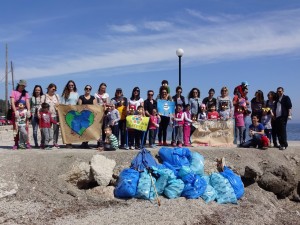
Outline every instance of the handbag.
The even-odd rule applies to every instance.
[[[12,108],[9,108],[7,112],[6,119],[8,120],[12,120],[12,116],[13,112]]]
[[[8,120],[12,120],[13,116],[11,115],[13,115],[13,111],[12,107],[10,107],[7,112],[6,119]],[[23,93],[22,93],[19,98],[17,102],[15,103],[18,103],[21,99],[23,97]]]

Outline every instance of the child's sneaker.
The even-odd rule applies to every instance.
[[[127,150],[129,150],[129,147],[127,146],[124,148]]]
[[[173,147],[176,147],[176,143],[172,141],[171,144]]]
[[[17,150],[18,148],[17,144],[16,146],[15,144],[12,148],[12,150]]]
[[[182,148],[182,144],[180,143],[179,142],[178,147]]]
[[[26,149],[31,149],[31,145],[29,143],[27,144],[26,145]]]
[[[159,141],[158,146],[162,146],[163,144],[164,143],[160,142]]]
[[[45,150],[51,150],[53,149],[49,146],[47,146],[46,145]]]
[[[42,143],[40,146],[40,149],[44,149],[45,147]]]
[[[22,144],[21,145],[20,143],[19,148],[23,150],[26,149],[26,146]]]
[[[167,142],[163,142],[163,146],[168,146]]]
[[[130,149],[133,150],[136,148],[133,146],[131,146]]]
[[[52,146],[55,148],[60,149],[60,146],[56,143]]]

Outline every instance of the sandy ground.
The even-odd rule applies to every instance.
[[[299,224],[300,218],[300,203],[295,202],[288,199],[278,199],[275,195],[260,188],[257,183],[245,184],[245,195],[236,205],[230,204],[220,205],[215,202],[207,204],[201,199],[191,200],[180,198],[171,200],[161,197],[161,207],[154,202],[139,199],[121,200],[116,199],[108,201],[89,199],[71,195],[68,188],[68,184],[60,178],[60,175],[67,173],[75,162],[81,161],[88,162],[94,154],[101,154],[116,161],[117,167],[121,169],[129,166],[137,151],[129,151],[121,150],[114,152],[99,152],[93,148],[89,150],[76,148],[70,149],[63,148],[47,151],[38,149],[13,151],[7,148],[11,146],[11,141],[0,143],[0,188],[2,195],[0,199],[0,224],[139,224],[176,224],[180,225],[187,224]],[[264,151],[256,149],[243,149],[235,147],[220,148],[206,147],[191,148],[192,151],[197,151],[205,157],[205,170],[209,173],[214,166],[215,158],[225,156],[227,164],[243,176],[246,166],[257,166],[263,164],[270,167],[281,165],[289,167],[294,173],[295,178],[300,182],[300,142],[290,142],[287,150],[283,151],[273,148]],[[153,155],[157,155],[158,149],[151,151]],[[79,190],[83,195],[86,190]]]

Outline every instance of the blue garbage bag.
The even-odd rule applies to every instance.
[[[190,167],[188,166],[182,166],[178,172],[177,176],[180,178],[182,178],[189,174],[193,173]]]
[[[162,195],[166,186],[167,186],[169,180],[177,179],[172,170],[166,168],[164,169],[159,169],[155,167],[152,167],[153,173],[154,174],[158,177],[155,184],[157,192],[160,195]]]
[[[169,164],[173,167],[178,171],[182,166],[190,166],[190,161],[192,158],[192,156],[190,150],[187,148],[171,148],[162,147],[159,151],[159,155],[162,161],[165,163],[165,162]]]
[[[164,167],[169,169],[173,171],[174,174],[177,178],[178,174],[178,170],[176,170],[176,168],[169,163],[167,162],[163,162],[163,164],[162,164]]]
[[[147,149],[144,148],[140,150],[136,157],[132,160],[130,168],[134,169],[140,172],[144,171],[144,169],[147,169],[152,167],[153,166],[157,166],[158,164],[155,159]]]
[[[202,176],[202,178],[207,182],[207,186],[206,189],[201,197],[206,203],[208,203],[215,200],[217,196],[217,194],[215,190],[210,184],[209,181],[210,183],[210,177],[206,175]]]
[[[237,199],[233,189],[231,185],[228,180],[219,173],[212,173],[210,176],[210,182],[213,187],[217,193],[217,203],[221,204],[230,203],[236,204],[237,203]]]
[[[184,182],[180,179],[171,179],[173,180],[169,180],[167,185],[164,190],[164,194],[167,198],[172,199],[180,197],[182,192],[184,188]]]
[[[154,184],[155,185],[156,180],[153,176],[152,178],[153,180],[153,184],[152,184],[151,177],[149,173],[145,170],[144,172],[140,173],[140,177],[138,183],[136,195],[137,198],[145,199],[149,200],[150,199],[155,199],[156,196],[155,195],[154,186],[152,185]]]
[[[197,152],[192,152],[192,156],[191,163],[190,167],[192,171],[196,174],[200,175],[204,175],[204,157],[200,154]]]
[[[118,198],[131,198],[135,196],[136,194],[137,187],[139,178],[140,175],[138,171],[131,169],[127,168],[129,169],[124,169],[120,174],[118,179],[117,184],[114,190],[114,196]]]
[[[186,197],[188,199],[196,199],[203,195],[203,194],[205,191],[207,186],[207,182],[202,178],[198,175],[191,173],[190,173],[181,178],[185,184],[184,188],[181,195],[182,197]]]
[[[224,166],[224,171],[220,173],[223,177],[227,178],[229,182],[234,190],[235,194],[238,200],[239,199],[244,195],[244,185],[241,179],[241,177],[236,174],[231,170],[228,167]]]

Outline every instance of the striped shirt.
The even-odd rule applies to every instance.
[[[112,135],[108,136],[108,139],[110,143],[108,144],[110,144],[112,148],[117,149],[118,149],[119,144],[118,146],[118,140],[114,134],[110,134]]]

